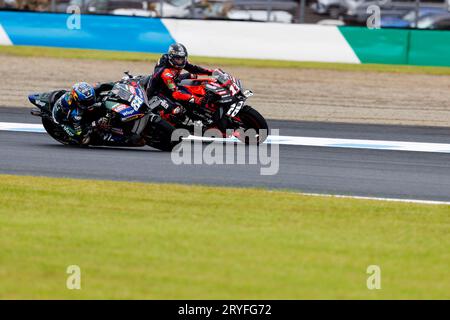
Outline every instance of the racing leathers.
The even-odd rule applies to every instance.
[[[63,129],[73,142],[80,144],[87,144],[89,141],[89,133],[83,125],[83,117],[86,113],[86,108],[81,107],[73,98],[71,91],[67,91],[54,103],[52,110],[52,115],[53,121]],[[100,83],[94,88],[95,96],[98,97],[100,92],[111,90],[113,83],[109,82],[107,83]],[[90,110],[97,105],[94,102],[87,110]]]
[[[187,62],[183,69],[173,67],[169,61],[168,55],[164,54],[160,59],[155,67],[147,93],[149,97],[156,95],[162,95],[168,98],[171,98],[177,101],[188,101],[201,106],[202,98],[195,96],[183,89],[183,87],[178,85],[178,82],[184,79],[189,79],[196,78],[197,75],[212,75],[213,70],[206,69],[196,65],[191,64]],[[180,74],[184,68],[188,73]]]
[[[73,101],[71,97],[70,92],[66,92],[56,101],[53,107],[52,111],[52,115],[53,121],[61,127],[74,142],[82,143],[83,135],[82,136],[83,131],[82,122],[84,111],[75,103]]]

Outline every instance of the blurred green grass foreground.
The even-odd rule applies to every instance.
[[[0,299],[11,299],[223,299],[450,299],[450,206],[417,204],[307,196],[289,192],[167,184],[153,184],[1,175],[0,187]],[[366,286],[368,265],[378,265],[381,271],[381,290],[369,290]],[[69,290],[66,286],[69,265],[79,266],[81,271],[81,290]]]

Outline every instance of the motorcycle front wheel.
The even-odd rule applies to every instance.
[[[262,143],[267,139],[269,127],[264,117],[256,110],[249,106],[244,106],[244,107],[239,114],[235,119],[238,123],[240,128],[238,130],[239,134],[236,136],[238,139],[246,144],[258,144]]]
[[[73,143],[69,142],[66,135],[58,128],[56,126],[52,120],[48,118],[42,118],[42,123],[44,128],[49,135],[55,140],[64,145],[73,145],[76,143]]]
[[[171,124],[164,120],[159,118],[159,119],[152,123],[150,123],[146,129],[146,133],[145,138],[147,145],[165,152],[170,152],[180,141],[172,141],[172,134],[175,129]]]

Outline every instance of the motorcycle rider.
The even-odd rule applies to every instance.
[[[202,105],[203,101],[203,97],[198,97],[193,95],[186,90],[184,90],[182,86],[178,86],[178,82],[184,79],[195,79],[199,75],[212,75],[213,70],[208,69],[192,64],[188,62],[188,53],[186,47],[180,43],[176,43],[169,46],[168,52],[161,57],[156,65],[147,90],[147,94],[149,97],[160,94],[168,98],[172,98],[176,101],[187,101],[192,104],[198,105]],[[181,74],[182,70],[186,70],[188,73]]]
[[[93,108],[96,101],[96,94],[94,88],[86,82],[79,82],[72,86],[71,90],[62,95],[55,103],[52,110],[52,115],[53,121],[63,129],[71,139],[79,144],[84,145],[89,143],[89,132],[83,132],[84,130],[82,123],[83,116],[86,111]]]

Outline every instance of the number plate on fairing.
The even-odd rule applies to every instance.
[[[226,115],[232,118],[237,116],[237,115],[241,110],[243,106],[244,102],[245,101],[240,101],[237,103],[235,103],[231,105]]]

